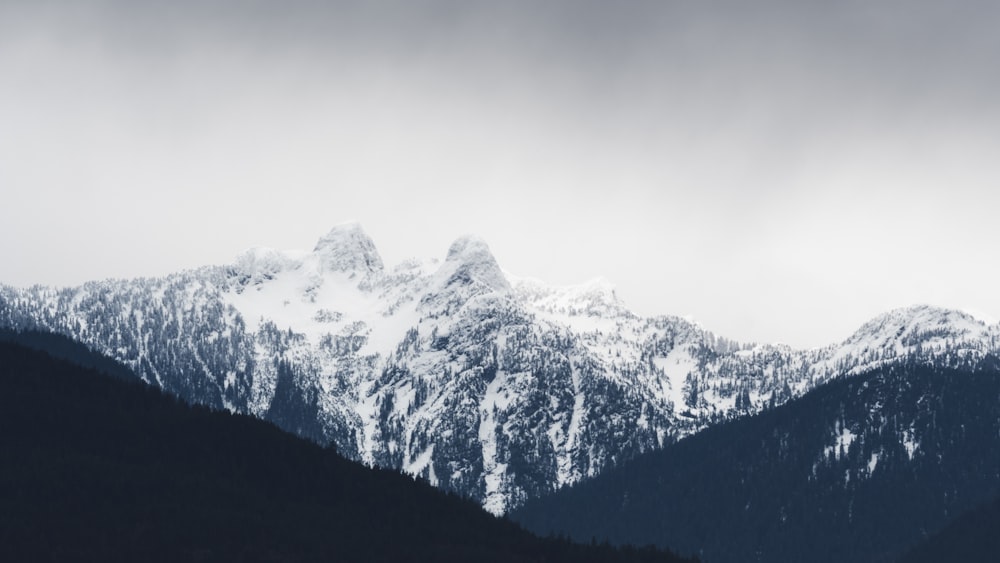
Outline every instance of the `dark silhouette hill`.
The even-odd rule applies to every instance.
[[[963,563],[995,563],[1000,557],[1000,497],[991,502],[964,513],[943,529],[910,550],[900,559],[898,563],[938,563],[944,561],[959,561]]]
[[[681,560],[665,552],[572,544],[561,539],[539,539],[507,520],[495,518],[470,501],[445,494],[420,481],[386,470],[371,469],[342,458],[334,451],[293,436],[257,419],[186,404],[130,377],[127,382],[96,371],[106,362],[72,343],[38,337],[30,344],[55,349],[73,362],[12,342],[0,342],[0,442],[4,456],[0,468],[0,561],[194,561],[303,562],[307,561],[670,562]]]

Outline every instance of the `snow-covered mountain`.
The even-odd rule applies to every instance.
[[[91,282],[75,288],[0,288],[0,327],[52,331],[70,336],[130,366],[144,379],[189,400],[259,416],[314,440],[334,444],[348,457],[422,476],[439,487],[476,498],[493,513],[503,513],[529,498],[579,480],[644,451],[659,448],[716,422],[781,404],[832,378],[892,362],[909,361],[953,365],[971,362],[998,348],[1000,325],[989,326],[964,313],[927,307],[897,310],[872,320],[844,343],[807,351],[729,341],[678,317],[640,317],[630,312],[605,280],[565,288],[505,275],[483,241],[469,236],[455,241],[443,261],[409,261],[387,269],[370,238],[355,224],[333,228],[309,253],[254,249],[240,255],[232,265],[207,267],[161,278]]]

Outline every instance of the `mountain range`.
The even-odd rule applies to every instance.
[[[956,561],[993,561],[997,554],[987,548],[997,542],[982,532],[996,521],[996,510],[959,517],[1000,495],[1000,359],[992,356],[957,369],[903,362],[828,383],[787,404],[747,418],[720,424],[660,451],[649,453],[597,477],[528,503],[510,515],[536,533],[564,533],[575,539],[604,538],[620,544],[670,546],[682,553],[694,554],[713,563],[810,561],[820,563],[846,561],[891,562],[913,549],[913,560]],[[957,522],[926,548],[918,544],[958,518]]]
[[[443,260],[412,260],[387,268],[371,240],[357,224],[336,226],[309,251],[249,250],[227,265],[209,266],[157,278],[97,281],[69,288],[0,286],[0,328],[62,334],[122,363],[146,381],[190,402],[262,418],[358,461],[419,476],[439,488],[473,498],[493,514],[503,514],[533,499],[602,473],[645,452],[658,450],[722,422],[767,411],[832,381],[903,363],[941,369],[973,366],[999,349],[1000,325],[988,325],[963,312],[921,306],[892,311],[869,321],[843,342],[811,350],[731,341],[677,316],[642,317],[631,312],[604,280],[562,288],[504,273],[482,239],[464,236],[452,244]]]

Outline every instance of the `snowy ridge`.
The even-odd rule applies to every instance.
[[[129,365],[144,379],[191,401],[259,416],[321,443],[334,443],[342,453],[370,464],[395,468],[424,477],[437,486],[476,498],[491,512],[501,514],[534,496],[597,474],[607,466],[664,445],[725,419],[776,406],[829,380],[889,363],[909,361],[947,365],[971,363],[997,351],[1000,329],[961,312],[922,306],[893,311],[870,321],[842,343],[813,350],[732,342],[679,317],[639,317],[628,310],[605,279],[562,288],[504,274],[482,239],[463,236],[450,247],[443,261],[410,261],[387,269],[371,240],[357,224],[336,226],[308,252],[257,248],[241,254],[232,265],[183,272],[163,278],[96,282],[69,289],[0,287],[0,327],[54,331],[71,336]],[[848,438],[839,429],[837,448]]]

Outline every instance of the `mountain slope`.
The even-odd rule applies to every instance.
[[[647,451],[656,450],[723,420],[771,408],[839,376],[912,359],[931,365],[963,365],[996,350],[1000,325],[989,327],[962,313],[926,307],[894,311],[871,321],[845,342],[812,351],[732,342],[677,317],[640,317],[628,311],[605,281],[561,288],[504,274],[484,242],[471,236],[456,240],[443,261],[413,261],[386,267],[369,237],[355,224],[333,228],[309,253],[256,249],[244,253],[232,265],[202,268],[160,278],[95,282],[72,288],[0,288],[0,328],[51,332],[69,336],[131,367],[141,378],[191,402],[259,416],[321,444],[333,443],[349,458],[422,476],[437,487],[473,498],[497,514]]]
[[[395,472],[369,469],[252,418],[188,406],[138,382],[116,380],[12,343],[0,343],[0,435],[5,457],[0,472],[0,559],[7,561],[498,561],[678,561],[665,553],[578,546],[561,541],[536,539],[510,523],[483,513],[475,504],[443,493]]]
[[[935,563],[943,561],[960,561],[964,563],[991,563],[996,561],[1000,550],[1000,498],[964,513],[943,529],[911,549],[900,559],[898,563]]]
[[[746,561],[890,561],[925,535],[942,527],[951,517],[1000,494],[1000,365],[992,356],[970,369],[933,368],[917,364],[896,365],[830,383],[781,407],[753,417],[716,426],[658,452],[649,453],[589,481],[529,503],[511,514],[514,519],[537,532],[561,531],[575,538],[607,537],[614,542],[670,544],[683,553],[697,553],[711,563]]]

